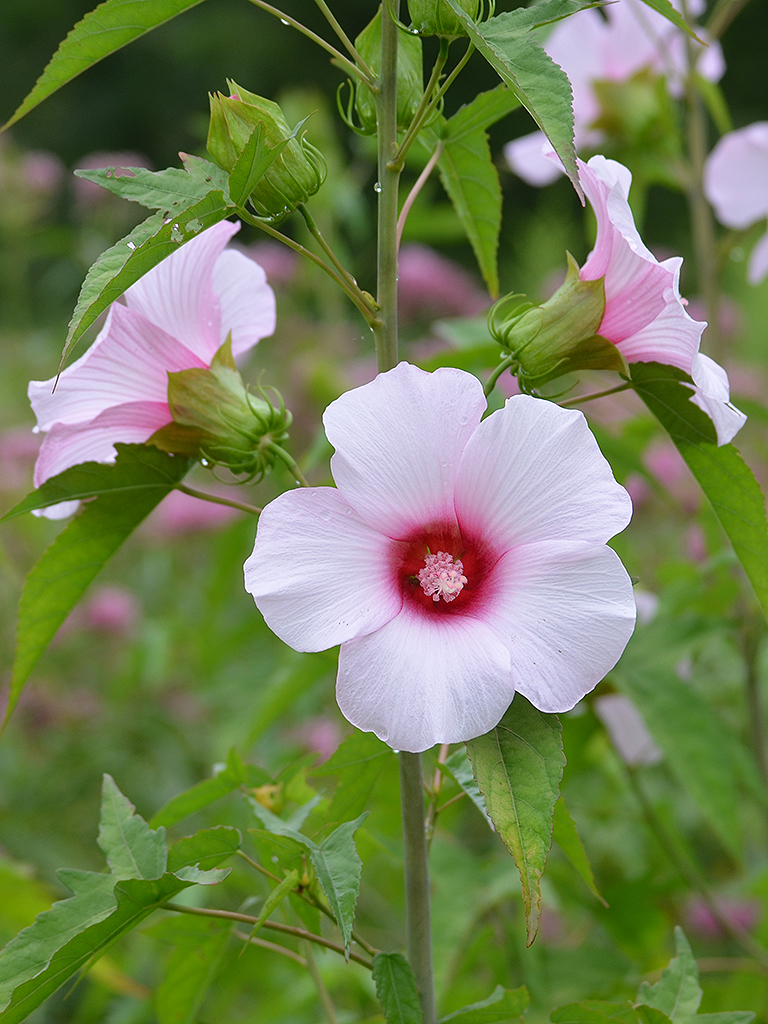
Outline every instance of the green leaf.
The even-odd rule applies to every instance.
[[[424,1024],[415,978],[408,962],[400,953],[379,953],[374,956],[372,974],[376,989],[377,996],[382,1005],[387,1024]]]
[[[151,827],[157,828],[161,825],[169,827],[197,812],[249,782],[249,770],[254,771],[256,766],[246,766],[233,747],[228,755],[226,764],[210,778],[204,780],[173,798],[153,816],[150,822]],[[271,780],[267,772],[263,772],[262,782],[267,783]]]
[[[62,356],[62,365],[78,340],[104,310],[145,274],[205,229],[219,222],[235,211],[227,194],[219,190],[212,190],[202,199],[170,218],[162,212],[155,213],[133,229],[129,234],[103,253],[90,269],[82,286],[69,327]]]
[[[590,890],[605,907],[609,906],[601,895],[596,885],[595,878],[575,822],[569,812],[562,795],[558,799],[554,809],[553,828],[553,838]]]
[[[188,837],[183,838],[169,848],[167,867],[169,871],[177,875],[186,868],[194,867],[204,872],[217,867],[222,862],[235,854],[243,842],[239,830],[230,826],[217,826],[207,829],[203,829]]]
[[[481,813],[491,828],[496,829],[488,814],[484,797],[479,788],[474,776],[471,763],[465,751],[459,749],[449,756],[444,764],[438,764],[439,770],[448,774],[461,788],[472,801]]]
[[[541,909],[540,881],[551,843],[553,816],[565,760],[562,748],[560,723],[556,716],[542,714],[518,693],[499,724],[494,730],[466,744],[478,785],[485,798],[488,812],[505,844],[510,851],[520,873],[527,932],[527,944],[531,945],[537,933]]]
[[[670,1024],[668,1017],[656,1009],[649,1007],[633,1007],[629,1004],[616,1004],[598,1000],[585,1000],[580,1003],[576,1003],[561,1007],[552,1012],[550,1019],[553,1024],[612,1024]]]
[[[501,224],[502,198],[498,174],[493,162],[486,132],[482,129],[462,133],[458,140],[445,142],[437,163],[442,182],[470,242],[488,290],[494,299],[498,297],[497,251]]]
[[[21,1024],[34,1009],[71,977],[100,955],[121,936],[141,922],[160,905],[193,883],[168,872],[158,879],[126,879],[115,883],[113,876],[84,872],[60,872],[60,876],[75,894],[72,898],[56,903],[50,910],[38,916],[34,924],[20,932],[0,953],[0,1024]]]
[[[74,171],[75,175],[98,185],[127,200],[138,203],[146,208],[163,212],[167,215],[179,213],[205,198],[211,191],[218,190],[226,194],[228,189],[228,174],[216,165],[203,159],[186,157],[184,168],[169,168],[159,171],[152,171],[142,167],[110,167]],[[130,172],[118,175],[117,171]]]
[[[550,140],[582,202],[584,198],[579,180],[573,138],[572,94],[569,80],[560,67],[551,59],[531,33],[537,26],[571,11],[582,9],[585,5],[576,2],[540,5],[547,11],[540,11],[537,21],[537,8],[523,8],[503,13],[477,25],[454,0],[445,0],[463,23],[472,42],[530,113],[536,123]]]
[[[202,0],[107,0],[77,23],[61,44],[30,93],[3,128],[8,128],[59,88],[105,57],[121,48],[152,29],[170,20],[180,13],[197,5]]]
[[[700,987],[698,967],[685,934],[679,926],[674,931],[677,955],[664,971],[659,982],[652,986],[647,982],[643,982],[638,990],[637,1003],[652,1006],[666,1014],[674,1024],[690,1024],[695,1020],[702,997],[702,991]]]
[[[703,42],[695,33],[684,17],[675,8],[669,0],[643,0],[646,5],[661,15],[692,38],[703,44]]]
[[[368,815],[368,810],[353,821],[342,824],[331,833],[319,845],[307,837],[288,828],[284,828],[281,833],[304,846],[309,852],[313,867],[343,936],[347,960],[349,955],[352,930],[362,871],[362,863],[356,849],[353,836]]]
[[[506,85],[502,84],[491,90],[480,93],[468,104],[463,106],[448,120],[443,123],[439,134],[444,140],[454,142],[459,140],[463,135],[486,129],[493,125],[520,106],[518,98]]]
[[[29,675],[40,656],[70,611],[83,594],[100,569],[139,524],[173,488],[191,467],[188,460],[174,457],[147,446],[116,444],[118,455],[114,466],[99,466],[98,475],[103,489],[97,499],[86,504],[57,537],[28,574],[20,600],[16,652],[5,719],[7,723]],[[72,492],[66,490],[58,497],[73,497]],[[130,490],[130,501],[125,499]],[[52,504],[47,498],[43,504]]]
[[[327,815],[327,820],[333,822],[344,821],[361,814],[381,773],[394,756],[394,752],[372,733],[364,733],[356,730],[343,741],[331,757],[320,766],[310,771],[309,775],[313,777],[337,776],[338,782]]]
[[[668,433],[710,502],[752,585],[764,612],[768,617],[768,526],[762,492],[750,469],[732,444],[718,446],[711,420],[691,401],[690,379],[682,371],[655,363],[636,363],[631,366],[631,378],[637,392]]]
[[[154,1006],[159,1024],[194,1024],[198,1019],[198,1011],[214,980],[230,937],[230,929],[212,920],[185,917],[183,922],[167,921],[163,925],[177,926],[174,951],[169,960],[162,981],[155,994]],[[172,940],[173,932],[166,927],[166,935]]]
[[[156,879],[166,871],[167,853],[165,829],[152,831],[142,817],[135,813],[135,808],[120,791],[110,775],[105,774],[103,778],[101,816],[97,843],[105,855],[111,872],[117,879],[142,878]]]
[[[257,932],[272,913],[274,909],[298,887],[299,881],[298,871],[294,869],[269,893],[259,914],[249,933],[251,937]]]
[[[249,797],[248,800],[257,818],[261,821],[265,828],[277,834],[286,835],[295,833],[301,828],[311,812],[323,798],[318,794],[294,811],[286,820],[275,814],[253,797]]]
[[[442,1018],[438,1024],[499,1024],[503,1022],[507,1022],[512,1018],[520,1018],[524,1014],[529,1002],[528,990],[523,986],[517,989],[512,990],[497,986],[493,993],[485,1000],[469,1005]]]

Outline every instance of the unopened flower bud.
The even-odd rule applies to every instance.
[[[243,89],[233,82],[227,81],[232,94],[227,97],[220,93],[210,96],[211,114],[207,144],[208,151],[217,164],[231,173],[245,151],[255,130],[260,129],[260,144],[253,153],[243,158],[252,160],[253,169],[266,162],[263,172],[256,177],[249,199],[260,216],[272,218],[282,217],[315,194],[325,180],[327,168],[321,153],[294,130],[290,129],[278,105]]]
[[[146,442],[171,453],[197,458],[209,465],[224,465],[236,474],[245,474],[248,479],[259,478],[273,466],[278,454],[275,450],[286,439],[291,417],[279,396],[277,403],[273,403],[262,388],[258,397],[249,393],[235,365],[229,338],[217,352],[209,368],[193,368],[168,374],[168,404],[174,421],[153,434]]]
[[[489,311],[488,320],[490,334],[518,363],[516,371],[522,389],[529,391],[569,372],[586,369],[604,369],[627,372],[625,360],[615,345],[596,333],[604,316],[605,298],[603,279],[582,282],[576,262],[568,254],[568,270],[565,282],[551,298],[541,305],[533,305],[520,295],[509,295],[499,300]]]
[[[404,132],[410,125],[423,97],[423,65],[421,39],[402,30],[399,34],[397,61],[397,129]],[[355,47],[372,71],[378,75],[380,71],[381,56],[382,16],[381,7],[374,18],[355,40]],[[364,134],[374,134],[377,129],[377,117],[373,93],[363,82],[356,85],[355,108]]]
[[[413,26],[420,35],[429,36],[435,35],[449,39],[467,35],[464,25],[452,9],[446,0],[409,0],[408,6]],[[477,17],[479,9],[479,0],[457,0],[458,5],[472,20]]]

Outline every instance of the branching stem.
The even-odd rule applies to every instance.
[[[259,516],[262,510],[261,508],[245,503],[206,492],[196,490],[181,483],[177,483],[174,489],[193,497],[209,502],[233,508],[250,514],[255,516]]]

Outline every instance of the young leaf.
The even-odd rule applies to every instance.
[[[503,13],[478,25],[462,10],[456,0],[445,0],[463,23],[472,42],[530,113],[536,123],[550,140],[580,198],[584,202],[583,192],[579,181],[573,138],[574,129],[571,88],[568,78],[562,70],[546,53],[530,31],[537,26],[536,8],[523,8]],[[572,5],[573,9],[579,9],[579,5]]]
[[[311,812],[323,798],[318,794],[301,806],[286,819],[280,818],[253,797],[248,798],[255,815],[261,821],[265,828],[277,834],[286,835],[295,833],[301,828]]]
[[[636,391],[669,434],[710,502],[752,585],[764,612],[768,617],[768,526],[762,492],[751,471],[732,444],[718,447],[711,420],[690,401],[692,393],[688,377],[680,370],[654,363],[636,363],[631,365],[631,378]]]
[[[698,967],[685,934],[680,927],[675,927],[676,955],[664,971],[659,982],[652,986],[647,982],[643,982],[638,991],[637,1004],[645,1004],[657,1008],[667,1015],[674,1024],[691,1024],[695,1020],[702,997],[702,991],[700,987]]]
[[[59,88],[105,57],[179,14],[197,5],[202,0],[107,0],[77,23],[61,44],[30,93],[2,129],[8,128]]]
[[[521,1018],[527,1008],[529,1001],[528,991],[524,986],[513,990],[505,989],[501,986],[497,986],[493,993],[485,1000],[469,1005],[442,1018],[438,1024],[488,1024],[498,1024],[509,1021],[513,1018]]]
[[[506,85],[500,84],[496,88],[480,93],[469,103],[463,106],[448,120],[444,122],[440,130],[440,137],[448,141],[457,141],[465,135],[478,130],[484,130],[495,124],[520,106],[520,100]]]
[[[110,775],[105,774],[103,778],[102,799],[98,844],[105,855],[112,874],[118,879],[139,878],[158,878],[166,871],[167,849],[164,829],[152,831],[142,817],[135,813],[135,808],[120,791]]]
[[[185,868],[194,867],[203,872],[216,868],[222,862],[235,854],[242,844],[242,838],[239,830],[230,826],[217,826],[212,828],[200,830],[192,836],[184,837],[168,849],[167,869],[178,876]]]
[[[362,812],[379,777],[394,755],[392,750],[371,733],[364,733],[356,730],[345,739],[329,759],[309,773],[312,777],[337,776],[338,782],[327,815],[328,822],[346,821]]]
[[[372,974],[376,989],[377,996],[382,1005],[387,1024],[424,1024],[415,978],[408,962],[400,953],[379,953],[374,956]]]
[[[249,933],[251,937],[258,931],[276,908],[299,885],[299,876],[298,871],[294,869],[269,893],[259,914]]]
[[[18,700],[24,684],[38,659],[68,614],[105,563],[139,524],[186,473],[190,465],[188,460],[171,456],[151,447],[117,444],[118,456],[114,465],[100,467],[98,474],[103,488],[98,498],[86,504],[57,537],[28,574],[20,601],[16,653],[5,720],[7,722]],[[65,489],[58,499],[74,497]],[[130,501],[126,500],[126,491],[130,491]],[[62,474],[56,479],[59,483],[66,474]]]
[[[176,946],[169,960],[162,981],[155,994],[154,1007],[159,1024],[194,1024],[198,1019],[198,1011],[214,980],[230,937],[230,929],[210,920],[185,917],[183,929],[179,930]],[[163,924],[177,924],[174,920]]]
[[[532,943],[538,930],[541,900],[540,881],[551,843],[553,815],[565,761],[562,748],[560,723],[556,716],[542,714],[518,693],[499,724],[494,730],[466,744],[478,785],[485,798],[488,813],[511,854],[520,873],[527,930],[527,945]]]
[[[204,780],[182,793],[174,797],[154,815],[150,822],[151,827],[156,828],[162,825],[168,827],[199,811],[243,785],[249,784],[249,772],[262,771],[261,783],[267,783],[271,780],[267,772],[245,764],[233,747],[228,755],[226,764],[211,777]],[[250,781],[251,786],[259,783]]]
[[[481,813],[491,828],[496,829],[488,814],[484,797],[478,786],[473,773],[471,763],[465,751],[459,749],[449,756],[444,764],[439,765],[440,771],[446,772],[461,788],[472,801]]]
[[[494,299],[498,297],[497,249],[501,224],[502,197],[498,175],[491,154],[486,132],[482,129],[462,133],[458,140],[445,142],[437,164],[442,182],[470,242],[488,290]]]
[[[62,365],[78,340],[99,315],[131,285],[183,245],[204,230],[219,222],[235,211],[227,194],[218,189],[209,191],[205,197],[171,218],[160,212],[153,214],[100,256],[90,269],[80,291],[73,316],[70,321],[62,357]]]
[[[555,805],[553,823],[553,838],[590,890],[605,907],[609,906],[601,895],[596,885],[595,878],[575,822],[569,812],[561,794]]]
[[[347,958],[349,954],[355,909],[360,886],[362,863],[355,847],[353,836],[368,815],[368,810],[353,821],[344,823],[337,828],[319,845],[304,835],[286,828],[282,830],[282,834],[303,845],[309,852],[314,869],[342,934]]]

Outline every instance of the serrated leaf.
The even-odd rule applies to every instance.
[[[379,953],[374,956],[372,974],[376,989],[377,996],[382,1006],[387,1024],[423,1024],[423,1017],[415,979],[408,961],[400,953]]]
[[[64,620],[102,567],[139,524],[173,488],[189,469],[190,462],[147,446],[117,444],[118,456],[114,465],[99,467],[99,479],[103,481],[103,489],[96,500],[87,503],[56,538],[27,576],[20,600],[16,652],[5,719],[6,724],[18,700],[26,680],[40,656]],[[125,501],[126,490],[131,492],[131,501]],[[60,482],[65,473],[55,479]]]
[[[362,812],[381,773],[394,756],[394,752],[372,733],[364,733],[356,730],[343,741],[331,757],[320,766],[310,771],[312,777],[336,776],[338,780],[327,815],[327,821],[346,821]]]
[[[637,392],[668,433],[710,502],[752,585],[764,612],[768,617],[768,525],[762,492],[750,469],[732,444],[718,446],[711,420],[691,400],[690,379],[682,371],[655,363],[636,363],[631,366],[632,382]]]
[[[447,141],[458,141],[463,135],[488,128],[519,107],[521,102],[506,85],[502,84],[495,88],[478,94],[471,102],[463,106],[449,119],[443,123],[439,133],[441,138]]]
[[[202,871],[214,869],[225,860],[236,853],[243,841],[239,830],[230,826],[217,826],[212,828],[199,830],[194,835],[182,838],[168,849],[167,870],[178,875],[186,867],[195,867]]]
[[[96,875],[96,879],[109,879],[115,888],[110,893],[105,882],[97,882],[87,872],[67,872],[60,875],[77,892],[73,897],[55,904],[51,910],[38,916],[34,924],[20,932],[0,953],[0,1024],[21,1024],[33,1010],[70,978],[99,956],[121,936],[144,920],[156,907],[192,884],[169,873],[156,880],[128,879],[116,882],[111,875]]]
[[[354,842],[354,834],[368,816],[368,810],[353,821],[342,824],[326,837],[319,845],[300,833],[284,828],[281,833],[308,849],[315,872],[344,939],[345,953],[348,960],[355,912],[362,871],[362,864]]]
[[[565,760],[562,747],[560,723],[556,716],[542,714],[518,693],[499,724],[494,730],[466,744],[478,785],[485,798],[488,812],[505,844],[510,851],[520,874],[525,914],[528,946],[532,943],[538,930],[541,900],[540,882],[551,843],[553,817]]]
[[[465,26],[471,41],[526,108],[552,144],[582,202],[584,198],[578,175],[573,137],[574,128],[570,82],[564,72],[546,53],[539,42],[530,33],[542,21],[537,21],[536,8],[522,8],[504,13],[477,24],[463,11],[455,0],[445,0]],[[544,21],[555,19],[554,7],[550,4]],[[568,9],[578,10],[585,5],[574,3]]]
[[[202,199],[170,218],[160,212],[153,214],[100,256],[90,269],[80,291],[73,316],[70,322],[61,361],[62,365],[79,339],[103,311],[141,277],[205,229],[219,222],[235,211],[228,196],[220,190],[212,190]]]
[[[527,1007],[529,1002],[528,990],[523,986],[513,990],[497,986],[493,993],[485,1000],[464,1007],[440,1019],[439,1024],[488,1024],[500,1024],[500,1022],[507,1022],[512,1018],[521,1018]]]
[[[482,128],[463,133],[458,139],[445,142],[437,163],[442,182],[470,242],[488,290],[494,299],[498,297],[497,251],[501,224],[502,198],[498,175],[492,158],[487,135]]]
[[[244,763],[233,747],[228,754],[226,765],[210,778],[204,780],[173,798],[153,816],[150,822],[151,827],[157,828],[161,825],[168,827],[199,811],[242,786],[256,784],[248,772],[261,771]],[[270,782],[270,776],[264,770],[261,781],[265,783]]]
[[[554,809],[553,826],[553,839],[557,844],[576,870],[589,889],[604,906],[608,906],[599,891],[596,884],[593,871],[582,842],[575,822],[568,810],[562,795],[558,799]]]
[[[661,15],[692,38],[703,44],[703,40],[699,38],[685,19],[673,5],[669,0],[642,0],[646,5]]]
[[[112,874],[118,879],[141,878],[156,879],[166,871],[167,853],[165,829],[152,831],[142,817],[135,813],[135,808],[121,792],[110,775],[105,774],[103,778],[101,813],[97,843],[105,855]]]
[[[149,31],[198,4],[202,0],[107,0],[76,24],[59,47],[32,90],[2,129],[8,128],[62,86],[102,59]]]
[[[162,981],[156,992],[154,1004],[158,1024],[194,1024],[200,1007],[213,982],[230,937],[230,929],[210,920],[186,918],[185,927],[167,964]]]
[[[172,215],[183,210],[205,198],[211,191],[218,190],[227,193],[228,174],[213,163],[196,157],[194,161],[187,159],[183,168],[169,168],[159,171],[152,171],[142,167],[111,167],[75,170],[75,175],[98,185],[129,201],[135,202],[149,209]],[[118,174],[117,170],[130,173]]]
[[[301,828],[311,812],[323,798],[318,794],[294,811],[286,820],[275,814],[253,797],[247,798],[256,817],[260,820],[266,829],[277,834],[287,835],[297,831]]]
[[[672,1020],[673,1024],[692,1024],[697,1018],[697,1013],[703,994],[699,984],[699,975],[698,968],[686,936],[680,927],[676,927],[674,931],[677,955],[664,971],[660,980],[654,986],[644,981],[638,990],[637,1003],[652,1006],[664,1013]]]

